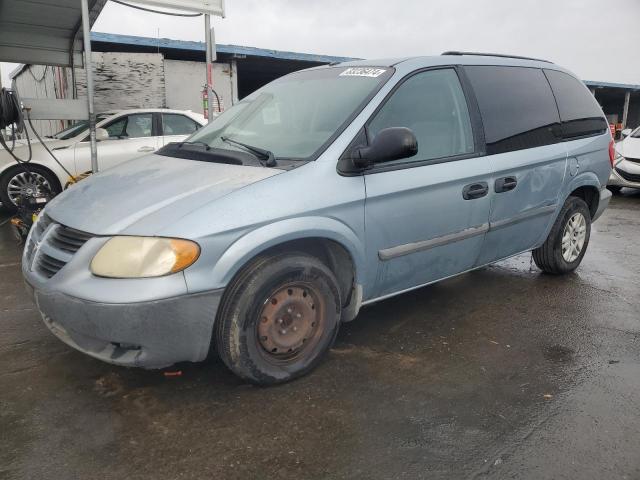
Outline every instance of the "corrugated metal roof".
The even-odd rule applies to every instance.
[[[340,62],[354,60],[354,58],[283,51],[235,45],[217,44],[216,47],[217,54],[223,54],[240,55],[271,58],[283,60],[290,60],[320,63],[325,63]],[[132,46],[149,47],[164,49],[170,49],[194,51],[205,51],[205,43],[201,42],[177,40],[165,38],[156,38],[113,34],[98,32],[92,32],[92,41]]]
[[[0,0],[0,62],[16,62],[49,65],[70,65],[72,59],[71,52],[75,54],[74,60],[76,65],[82,65],[81,20],[80,0],[14,0],[8,1]],[[94,22],[107,0],[88,0],[90,23]]]
[[[583,81],[588,87],[597,88],[612,88],[628,90],[640,90],[640,85],[630,84],[613,83],[609,82],[589,81]]]

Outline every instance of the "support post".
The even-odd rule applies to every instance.
[[[214,60],[213,55],[214,47],[210,15],[208,14],[204,14],[205,19],[206,53],[206,78],[208,105],[208,123],[212,122],[214,114],[213,103],[213,66],[212,61]]]
[[[92,69],[90,27],[90,22],[88,4],[88,0],[81,0],[83,38],[84,46],[85,66],[87,89],[88,106],[89,116],[90,143],[92,172],[97,173],[99,169],[98,165],[96,137],[96,118],[94,108],[94,90]]]
[[[627,128],[628,112],[629,111],[630,99],[631,92],[629,90],[625,92],[625,97],[623,111],[622,124],[622,128],[623,130]]]

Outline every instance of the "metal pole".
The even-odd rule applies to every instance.
[[[85,61],[85,66],[87,90],[89,117],[90,140],[91,162],[92,172],[97,173],[99,169],[98,166],[96,138],[96,118],[94,110],[94,90],[92,68],[91,53],[90,23],[88,5],[88,0],[81,0],[83,37]]]
[[[623,130],[627,128],[628,113],[629,109],[630,101],[630,96],[631,92],[626,90],[625,94],[622,123],[622,128]]]
[[[206,78],[208,105],[208,122],[213,121],[213,73],[212,56],[213,46],[211,24],[210,15],[205,13],[206,59]]]

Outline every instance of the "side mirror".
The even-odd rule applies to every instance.
[[[414,156],[418,151],[418,144],[415,136],[411,129],[403,127],[391,127],[382,130],[375,136],[370,146],[357,148],[352,154],[352,158],[353,162],[356,167],[363,168],[375,163],[379,163],[391,161]]]
[[[624,138],[629,136],[633,131],[632,129],[628,128],[621,131],[621,136]]]
[[[107,130],[103,128],[96,128],[96,141],[100,141],[107,140],[110,138]]]

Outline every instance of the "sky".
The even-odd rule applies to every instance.
[[[503,53],[548,59],[573,71],[582,79],[626,83],[640,84],[640,57],[637,53],[640,42],[640,0],[619,0],[608,2],[596,0],[414,0],[226,0],[226,19],[214,18],[217,43],[232,44],[301,52],[364,58],[399,57],[421,55],[436,55],[448,50],[459,50]],[[204,40],[204,22],[202,18],[178,18],[142,12],[109,2],[94,25],[94,31],[185,40]],[[8,74],[16,65],[1,64],[3,85],[8,85]]]

